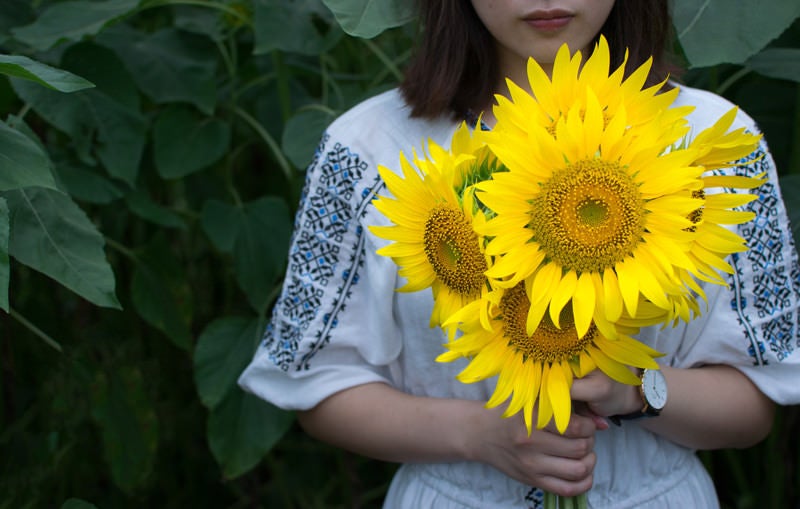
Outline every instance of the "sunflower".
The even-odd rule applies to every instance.
[[[495,174],[491,180],[477,184],[480,199],[495,215],[480,232],[490,238],[486,253],[499,258],[486,273],[497,285],[510,287],[531,276],[537,296],[530,312],[541,317],[545,308],[556,327],[563,307],[570,301],[579,336],[586,333],[593,319],[614,322],[625,311],[635,317],[641,295],[665,310],[675,307],[671,300],[687,294],[674,264],[659,252],[658,244],[671,243],[676,251],[689,251],[694,237],[688,215],[702,206],[702,200],[691,197],[690,190],[701,187],[702,167],[692,165],[699,152],[690,148],[667,151],[687,133],[684,124],[656,117],[635,128],[630,127],[623,107],[606,123],[601,104],[589,90],[585,107],[579,104],[558,119],[554,137],[541,125],[529,124],[525,130],[504,123],[506,109],[517,107],[512,103],[496,107],[497,127],[486,135],[489,146],[509,171]],[[537,328],[537,320],[529,320],[529,334]],[[602,300],[606,302],[604,317],[598,314]]]
[[[744,128],[729,130],[739,109],[733,107],[713,125],[700,133],[694,138],[693,143],[700,151],[693,164],[702,165],[707,171],[700,179],[703,185],[702,189],[693,191],[693,196],[702,200],[704,205],[691,213],[689,217],[693,224],[691,228],[697,234],[691,250],[687,254],[696,269],[691,275],[684,271],[680,274],[687,286],[697,294],[703,296],[703,290],[694,282],[695,278],[708,282],[723,285],[727,284],[719,272],[733,274],[733,268],[725,259],[729,254],[745,251],[747,247],[745,239],[722,225],[734,225],[746,223],[754,218],[754,213],[737,209],[756,199],[756,195],[730,191],[736,189],[752,190],[764,183],[764,174],[751,177],[727,174],[721,169],[737,165],[739,160],[745,164],[753,161],[744,158],[754,153],[762,136],[745,132]],[[711,192],[715,188],[719,190]]]
[[[527,76],[532,94],[510,80],[506,80],[510,98],[497,94],[496,99],[503,110],[505,124],[516,124],[524,129],[532,121],[546,128],[553,135],[558,121],[570,110],[586,111],[587,90],[591,90],[601,102],[604,120],[607,121],[623,108],[628,114],[627,121],[632,126],[643,124],[658,116],[672,120],[683,119],[693,108],[689,106],[668,109],[680,91],[676,88],[661,92],[664,83],[644,88],[653,60],[647,61],[628,76],[624,77],[628,54],[614,71],[610,72],[611,61],[609,47],[605,37],[601,36],[588,59],[583,63],[581,52],[571,53],[566,45],[562,45],[556,55],[553,66],[552,79],[533,58],[527,61]],[[509,108],[509,102],[516,105]]]
[[[567,426],[571,415],[570,390],[574,377],[581,377],[597,367],[618,382],[635,385],[640,381],[626,366],[657,368],[654,358],[663,355],[629,336],[638,332],[638,326],[650,320],[661,321],[662,310],[648,308],[654,313],[644,320],[621,320],[621,326],[605,323],[602,328],[592,323],[585,334],[579,334],[569,306],[562,308],[558,326],[545,316],[534,332],[528,334],[529,282],[522,282],[513,287],[493,290],[483,301],[489,303],[489,328],[483,319],[485,313],[474,308],[482,305],[480,301],[476,301],[451,317],[451,321],[460,321],[461,336],[445,344],[447,351],[436,359],[440,362],[448,362],[463,357],[470,357],[470,362],[457,378],[463,383],[473,383],[498,375],[495,390],[485,406],[495,407],[510,399],[503,417],[509,417],[522,410],[529,435],[533,425],[533,407],[538,402],[536,427],[543,428],[553,417],[558,430],[563,433]],[[604,333],[610,329],[612,338]]]
[[[687,318],[698,309],[696,278],[714,279],[707,274],[716,261],[707,253],[709,240],[698,238],[698,211],[716,213],[706,206],[704,171],[720,165],[753,139],[741,131],[728,132],[732,113],[693,140],[688,140],[687,108],[670,108],[677,89],[656,96],[651,88],[638,92],[650,63],[643,65],[623,82],[619,70],[607,76],[607,48],[602,41],[582,68],[579,54],[572,58],[564,45],[559,51],[550,80],[531,59],[529,65],[531,95],[509,84],[512,99],[500,100],[493,110],[498,121],[493,131],[485,135],[488,145],[508,171],[494,174],[491,180],[477,184],[479,198],[494,215],[479,232],[490,239],[485,251],[495,261],[486,273],[495,286],[510,287],[532,277],[536,297],[531,304],[528,333],[532,335],[547,310],[554,325],[558,326],[562,310],[569,302],[579,336],[588,332],[591,322],[615,322],[624,313],[634,318],[643,299],[666,311],[669,318]],[[730,238],[710,225],[705,229],[716,236],[713,253],[734,253]],[[712,199],[713,208],[725,200]]]
[[[434,306],[430,319],[431,327],[441,325],[448,316],[471,301],[480,297],[486,288],[485,272],[488,266],[482,238],[474,231],[473,224],[481,225],[485,222],[483,211],[475,202],[472,182],[491,172],[492,159],[485,144],[475,139],[463,123],[451,139],[451,150],[447,150],[432,141],[428,142],[426,157],[415,156],[412,163],[401,152],[400,157],[402,177],[386,167],[379,167],[379,172],[391,196],[380,196],[373,205],[395,224],[388,226],[369,226],[370,230],[377,236],[394,242],[376,251],[381,255],[391,257],[400,268],[398,272],[407,281],[399,291],[414,292],[430,287],[434,297]]]

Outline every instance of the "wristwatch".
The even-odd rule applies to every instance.
[[[640,376],[641,384],[639,388],[641,397],[643,402],[643,407],[638,411],[628,414],[612,416],[610,419],[618,425],[620,420],[631,420],[646,417],[654,417],[659,415],[666,403],[668,394],[666,380],[662,372],[657,369],[643,369]]]

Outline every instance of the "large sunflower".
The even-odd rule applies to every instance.
[[[394,242],[378,250],[378,254],[391,257],[400,268],[399,273],[407,282],[399,291],[414,292],[430,287],[434,297],[434,306],[430,320],[430,326],[439,326],[454,312],[481,295],[487,288],[484,273],[488,266],[482,238],[474,232],[473,223],[484,224],[484,214],[475,202],[472,183],[484,178],[492,171],[493,160],[485,144],[473,138],[466,125],[462,124],[451,139],[451,150],[447,150],[430,140],[425,157],[415,156],[412,163],[401,153],[400,158],[402,177],[387,167],[379,166],[379,172],[390,195],[380,196],[373,205],[395,224],[388,226],[370,226],[370,230],[377,236]]]
[[[471,358],[466,368],[457,377],[463,383],[473,383],[499,374],[495,389],[486,406],[495,407],[511,398],[503,416],[508,417],[522,410],[528,433],[533,427],[533,406],[538,402],[536,427],[541,428],[554,418],[558,430],[563,433],[567,426],[571,415],[570,389],[574,377],[581,377],[597,367],[619,382],[634,385],[639,383],[638,379],[626,366],[658,368],[653,358],[663,355],[629,336],[637,332],[640,325],[660,320],[662,313],[657,308],[647,320],[621,320],[620,325],[605,323],[602,328],[611,331],[612,340],[594,322],[585,334],[578,334],[570,307],[562,308],[558,327],[546,316],[532,334],[527,333],[528,310],[530,305],[526,283],[522,282],[511,288],[494,290],[482,301],[476,301],[450,318],[454,321],[460,321],[461,336],[444,345],[448,350],[436,359],[441,362],[448,362],[461,357]],[[485,310],[475,309],[488,303],[489,327],[486,327]]]
[[[644,88],[653,61],[647,61],[626,77],[627,53],[621,65],[611,72],[610,49],[605,38],[601,36],[590,57],[583,63],[581,52],[573,53],[563,44],[555,56],[551,78],[534,59],[529,59],[527,65],[527,76],[531,93],[512,81],[506,80],[509,91],[509,98],[499,95],[495,98],[503,110],[503,124],[514,124],[523,129],[533,121],[554,134],[558,121],[570,110],[586,111],[587,90],[592,90],[595,97],[600,101],[604,120],[607,121],[623,108],[626,112],[628,125],[634,126],[649,122],[655,117],[671,120],[680,120],[692,110],[691,106],[669,108],[679,91],[676,87],[668,91],[662,91],[664,83]]]
[[[694,237],[688,215],[703,204],[686,192],[699,187],[702,167],[692,165],[697,152],[689,148],[664,152],[685,134],[685,126],[676,122],[660,122],[658,117],[634,129],[630,128],[623,108],[605,122],[602,107],[589,90],[585,108],[576,106],[558,120],[554,137],[544,127],[530,123],[525,130],[506,126],[503,105],[496,107],[497,127],[487,136],[490,147],[509,171],[495,174],[492,180],[478,184],[480,200],[496,214],[481,232],[492,238],[487,247],[487,254],[500,257],[487,273],[500,286],[512,286],[529,277],[534,277],[536,317],[549,307],[551,319],[556,326],[563,307],[571,301],[578,334],[585,334],[602,301],[606,301],[604,318],[612,322],[621,317],[624,305],[629,315],[635,316],[641,295],[666,310],[674,306],[669,299],[686,293],[673,265],[656,251],[651,238],[673,243],[680,250],[689,250]],[[529,334],[537,328],[536,320],[529,322]]]
[[[588,332],[592,320],[614,322],[624,313],[634,317],[643,298],[674,316],[688,317],[690,310],[696,310],[694,277],[703,277],[694,252],[701,253],[703,241],[698,239],[696,216],[705,204],[703,175],[706,163],[719,164],[736,146],[751,142],[742,132],[727,133],[720,123],[697,143],[687,139],[688,123],[684,117],[688,110],[668,108],[675,95],[636,94],[631,90],[614,92],[614,87],[595,87],[583,80],[585,73],[597,74],[600,66],[590,66],[592,59],[579,71],[580,56],[555,60],[551,81],[542,76],[531,81],[532,96],[526,94],[498,103],[494,110],[498,122],[494,130],[486,135],[488,145],[509,171],[493,175],[492,180],[478,184],[479,198],[495,215],[480,232],[491,239],[485,251],[496,260],[487,273],[496,286],[511,287],[530,277],[535,290],[527,332],[532,335],[546,311],[556,327],[564,307],[569,303],[579,337]],[[540,119],[546,109],[550,118],[557,114],[554,125],[522,119]],[[715,242],[716,253],[730,252],[730,243]],[[560,105],[544,108],[539,98],[549,97]],[[599,97],[597,92],[609,88],[608,97]]]

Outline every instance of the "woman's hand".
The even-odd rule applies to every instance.
[[[571,496],[586,492],[591,488],[596,457],[594,451],[595,432],[608,426],[596,417],[574,414],[564,434],[558,434],[553,423],[541,430],[534,429],[529,437],[521,413],[507,419],[502,417],[503,408],[486,409],[481,401],[430,398],[408,395],[382,383],[371,383],[351,388],[332,395],[312,409],[298,412],[300,423],[309,434],[332,444],[370,457],[397,462],[438,462],[473,461],[489,464],[520,482],[563,496]]]
[[[636,424],[688,448],[703,450],[710,449],[750,447],[764,438],[770,432],[775,405],[740,371],[730,366],[720,365],[708,365],[689,369],[662,366],[669,393],[666,405],[657,418],[640,420]],[[639,387],[618,383],[596,370],[583,378],[574,381],[571,392],[572,400],[583,402],[588,411],[599,416],[624,415],[641,409],[643,405]]]
[[[610,378],[603,372],[596,369],[585,376],[574,381],[571,391],[573,401],[583,402],[588,411],[598,416],[605,417],[616,415],[623,415],[635,412],[642,409],[644,404],[640,394],[639,386],[634,386],[618,382]]]
[[[480,420],[481,425],[473,428],[474,438],[467,438],[474,445],[471,459],[489,464],[513,478],[527,485],[534,486],[558,495],[575,496],[591,489],[596,456],[593,449],[596,430],[605,428],[604,424],[591,417],[573,414],[564,435],[559,434],[552,421],[545,429],[534,429],[529,437],[521,414],[506,419],[501,416],[502,409],[484,410],[485,414]]]

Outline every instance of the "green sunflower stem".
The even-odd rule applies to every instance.
[[[588,509],[587,495],[585,494],[578,495],[574,497],[567,497],[559,496],[545,491],[544,496],[544,509]]]

